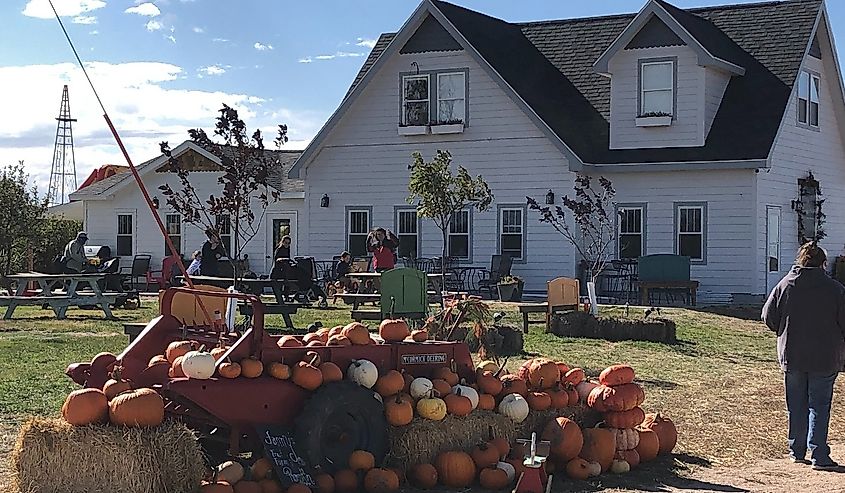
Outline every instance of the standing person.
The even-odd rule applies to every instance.
[[[291,245],[292,241],[290,236],[286,235],[281,238],[281,239],[273,253],[274,265],[270,275],[271,279],[289,279],[291,274],[292,261],[291,258]]]
[[[70,273],[81,273],[88,270],[89,265],[84,253],[84,246],[88,239],[86,232],[78,232],[74,240],[71,240],[66,246],[63,253],[64,257],[65,272]]]
[[[788,441],[791,459],[796,463],[809,464],[816,470],[839,470],[839,465],[831,458],[827,438],[834,382],[845,363],[845,287],[826,275],[825,268],[827,257],[825,251],[813,241],[800,246],[795,265],[773,290],[763,308],[762,317],[767,326],[778,335],[778,359],[785,376],[785,389],[788,414]],[[804,457],[809,448],[810,461]]]
[[[398,238],[389,230],[379,227],[368,235],[367,240],[367,250],[373,254],[373,267],[376,272],[383,272],[395,268],[395,251],[399,243]]]
[[[217,277],[219,274],[219,261],[227,255],[222,245],[220,239],[217,233],[214,229],[210,228],[205,231],[207,238],[203,245],[201,252],[200,273],[203,276]]]

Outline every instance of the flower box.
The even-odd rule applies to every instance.
[[[439,124],[431,126],[431,133],[439,135],[442,134],[454,134],[463,133],[464,129],[464,123],[455,123],[453,124]]]
[[[424,135],[428,133],[428,125],[417,125],[413,126],[398,126],[398,134],[406,136],[415,135]]]
[[[670,126],[672,123],[672,116],[647,116],[643,117],[638,117],[634,120],[637,127],[659,127]]]

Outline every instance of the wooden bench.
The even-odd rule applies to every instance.
[[[274,314],[281,315],[288,329],[293,329],[294,325],[291,318],[291,314],[296,314],[299,308],[309,307],[309,305],[298,303],[264,303],[264,311],[265,315]],[[242,315],[251,316],[253,312],[252,305],[247,303],[245,304],[238,304],[239,311]]]
[[[99,296],[93,293],[81,293],[77,292],[74,296],[63,294],[47,296],[21,296],[17,295],[7,296],[0,296],[0,306],[8,307],[4,317],[6,319],[10,319],[17,306],[41,306],[48,305],[54,312],[59,320],[66,318],[66,311],[68,307],[75,306],[82,307],[100,305],[103,310],[107,315],[107,318],[112,318],[108,305],[114,304],[119,293],[104,293]]]

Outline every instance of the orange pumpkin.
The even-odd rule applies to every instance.
[[[370,344],[370,338],[368,330],[366,326],[358,322],[352,322],[344,327],[341,333],[342,335],[346,336],[353,345],[366,345]]]
[[[115,367],[111,374],[111,378],[103,385],[103,392],[109,400],[121,393],[132,389],[132,386],[130,382],[121,378],[121,367]]]
[[[401,394],[397,394],[385,401],[385,415],[389,424],[393,426],[404,426],[408,424],[413,420],[414,412],[413,402],[410,396],[404,398]]]
[[[431,380],[434,390],[441,396],[448,395],[451,391],[451,386],[444,380],[438,379]]]
[[[351,346],[352,342],[346,336],[341,334],[330,336],[327,343],[328,346]]]
[[[251,466],[250,470],[252,479],[257,481],[268,477],[273,469],[272,463],[266,458],[260,458]]]
[[[368,470],[364,478],[364,488],[367,493],[392,493],[398,491],[400,482],[399,477],[394,470],[378,468]]]
[[[170,365],[170,363],[164,355],[155,355],[149,361],[147,366],[150,367],[160,364],[165,364]]]
[[[506,471],[493,467],[482,469],[479,475],[479,483],[483,489],[496,491],[506,489],[510,483],[510,481]]]
[[[201,493],[233,493],[234,489],[228,482],[224,481],[208,482],[205,481],[201,483],[199,491]]]
[[[331,328],[328,333],[328,337],[330,338],[335,335],[340,335],[345,327],[342,325],[338,325]]]
[[[564,389],[568,396],[568,402],[569,406],[573,406],[578,405],[579,401],[579,394],[574,386],[565,386]]]
[[[194,343],[190,341],[174,341],[169,344],[165,351],[165,355],[169,363],[172,365],[176,359],[181,356],[194,349]]]
[[[639,465],[641,461],[639,454],[634,448],[630,450],[617,450],[616,452],[615,459],[619,460],[623,460],[628,462],[630,468],[633,468]]]
[[[379,326],[379,334],[384,341],[389,342],[400,342],[412,334],[405,320],[399,319],[384,319]]]
[[[459,382],[459,376],[448,367],[439,367],[434,370],[432,377],[434,379],[438,379],[446,381],[450,387],[457,385]]]
[[[493,426],[488,426],[488,444],[492,446],[497,449],[499,458],[505,458],[509,453],[511,449],[510,444],[506,438],[502,437],[495,437]]]
[[[318,340],[313,340],[305,345],[307,346],[305,347],[322,347],[326,345],[322,341]]]
[[[508,374],[510,375],[505,375],[500,378],[503,385],[502,391],[498,395],[502,396],[513,393],[516,393],[524,397],[528,395],[528,387],[525,381],[517,376]]]
[[[590,476],[590,467],[588,461],[577,457],[566,463],[566,474],[571,479],[583,481],[587,480]]]
[[[550,408],[552,403],[551,397],[548,392],[538,391],[533,391],[528,393],[526,399],[528,402],[530,409],[536,411],[544,411]]]
[[[316,484],[316,493],[334,493],[335,489],[335,480],[331,475],[326,473],[315,475],[314,479]]]
[[[185,375],[182,369],[182,361],[184,356],[177,356],[171,364],[171,367],[167,375],[171,378],[184,378]]]
[[[599,376],[599,383],[608,386],[615,386],[632,383],[634,381],[635,375],[633,368],[629,365],[619,364],[621,365],[613,365],[603,370]]]
[[[567,463],[572,459],[578,456],[584,444],[584,438],[580,427],[573,421],[565,417],[558,417],[547,424],[543,430],[541,438],[550,442],[550,453],[552,458],[556,463],[561,464]]]
[[[495,395],[501,394],[503,386],[502,381],[497,378],[491,371],[483,371],[477,378],[477,383],[480,390],[484,393]]]
[[[296,483],[291,485],[286,491],[286,493],[312,493],[312,491],[309,487],[305,485],[300,483]]]
[[[331,328],[324,327],[319,329],[315,332],[320,338],[321,341],[326,342],[330,336],[330,334]]]
[[[79,426],[103,422],[107,420],[109,409],[109,405],[107,397],[101,390],[93,388],[74,390],[67,397],[61,409],[62,415],[65,420],[72,425]]]
[[[523,455],[519,457],[510,457],[504,460],[514,468],[517,479],[525,470],[524,459]]]
[[[586,376],[584,370],[580,368],[573,368],[563,375],[562,383],[571,385],[576,386],[580,383],[585,380]]]
[[[438,476],[437,469],[431,464],[420,464],[416,465],[411,469],[410,476],[411,481],[416,487],[424,489],[430,489],[436,487],[438,480]]]
[[[598,462],[601,466],[603,471],[608,470],[613,461],[616,449],[616,436],[614,432],[608,429],[596,428],[587,428],[582,431],[584,442],[580,454],[581,457],[589,462]]]
[[[255,357],[244,358],[240,363],[241,367],[241,376],[248,378],[256,378],[262,375],[263,371],[263,363]]]
[[[221,347],[216,347],[211,350],[210,353],[215,360],[216,361],[223,357],[228,350],[228,348],[227,347],[219,346]]]
[[[319,333],[313,332],[315,333],[309,333],[302,337],[302,342],[307,345],[312,342],[316,342],[320,345],[324,345],[327,340],[326,337],[325,341]]]
[[[642,387],[634,383],[630,383],[612,387],[600,385],[592,390],[587,399],[587,404],[598,412],[618,411],[627,411],[639,406],[643,403],[645,396]]]
[[[354,471],[367,471],[375,467],[375,459],[372,453],[364,450],[354,450],[350,456],[349,461],[350,469]]]
[[[403,392],[408,393],[410,392],[410,386],[414,379],[414,377],[408,373],[407,373],[403,368],[401,372],[403,379],[404,383],[403,384]]]
[[[562,362],[555,362],[558,367],[560,374],[562,380],[564,376],[570,369],[570,368],[566,363]]]
[[[355,472],[349,469],[342,469],[344,470],[337,471],[334,476],[334,480],[335,492],[340,493],[357,493],[358,489],[358,478]]]
[[[499,450],[493,445],[487,442],[483,442],[472,449],[471,456],[477,468],[494,467],[500,458]]]
[[[277,342],[277,346],[281,348],[296,347],[302,347],[304,343],[296,337],[292,335],[285,335],[280,338]]]
[[[417,330],[413,330],[410,335],[411,339],[415,342],[424,342],[429,339],[429,335],[428,330],[424,329]]]
[[[475,479],[476,471],[475,465],[470,455],[461,451],[447,451],[439,454],[436,458],[435,465],[440,483],[451,488],[465,488],[471,485]]]
[[[160,425],[164,418],[164,402],[162,398],[156,391],[146,388],[129,391],[116,396],[109,404],[109,417],[112,424],[120,426],[141,427],[152,427]]]
[[[648,462],[655,459],[660,452],[660,447],[659,438],[656,432],[651,429],[638,429],[639,435],[639,442],[635,450],[638,452],[641,462]]]
[[[314,365],[319,358],[316,356],[312,356],[310,362],[302,361],[298,362],[294,367],[292,373],[292,381],[297,385],[307,390],[313,391],[320,387],[323,383],[322,372]]]
[[[259,482],[261,489],[262,493],[283,493],[284,491],[280,483],[273,479],[267,478],[269,479],[264,479]]]
[[[560,379],[560,372],[556,363],[546,358],[535,358],[528,361],[527,375],[527,381],[532,388],[541,389],[547,389],[553,387]],[[526,379],[524,376],[520,375],[524,379]]]
[[[569,406],[569,394],[559,384],[554,388],[548,391],[551,401],[550,407],[553,409],[561,409]]]
[[[239,377],[241,374],[241,367],[239,363],[229,361],[225,361],[218,366],[218,373],[222,378],[233,379]]]
[[[459,389],[454,393],[447,394],[443,399],[446,405],[447,413],[457,416],[466,416],[470,414],[472,410],[472,403],[469,398],[462,395],[460,389]]]
[[[494,410],[496,406],[495,398],[492,394],[480,393],[478,402],[477,409],[482,410]]]
[[[246,480],[241,480],[233,485],[233,493],[262,493],[260,484],[256,481]]]
[[[618,429],[634,428],[640,425],[645,418],[645,413],[640,407],[636,407],[627,411],[612,411],[604,413],[604,420],[607,426],[611,428],[620,428]]]
[[[405,379],[399,371],[393,370],[389,370],[377,379],[374,389],[377,393],[385,397],[388,396],[393,395],[403,390],[405,383]]]
[[[659,413],[654,414],[646,414],[645,418],[641,426],[643,428],[653,430],[657,435],[659,443],[659,454],[670,453],[674,448],[677,442],[678,435],[676,427],[671,419],[665,418]]]
[[[281,362],[271,362],[268,366],[268,373],[274,378],[282,380],[288,380],[291,376],[291,370],[289,366]]]
[[[322,379],[323,383],[327,383],[332,382],[339,381],[343,380],[343,372],[335,363],[331,362],[323,362],[319,367],[322,374]]]

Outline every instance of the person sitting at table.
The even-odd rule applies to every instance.
[[[369,234],[367,238],[367,251],[373,254],[373,260],[372,265],[375,271],[380,273],[395,268],[395,251],[399,244],[399,240],[392,231],[379,227]]]
[[[343,251],[334,265],[335,286],[338,288],[342,288],[346,291],[350,290],[352,286],[352,281],[348,276],[352,270],[352,255],[347,251]]]
[[[201,251],[197,250],[192,253],[192,261],[187,269],[187,273],[190,275],[199,275],[201,268],[201,260],[202,258]]]
[[[70,241],[66,246],[64,250],[64,260],[65,273],[76,273],[91,272],[95,269],[89,264],[84,252],[84,245],[88,240],[87,233],[81,231],[76,235],[75,239]]]
[[[220,238],[216,230],[212,228],[208,228],[205,232],[207,239],[203,244],[201,252],[200,273],[203,276],[217,277],[219,274],[219,261],[226,256],[226,252],[221,243]]]

